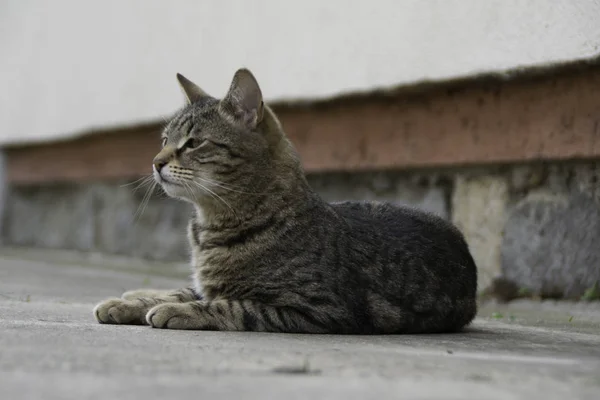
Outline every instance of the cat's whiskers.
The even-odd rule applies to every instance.
[[[122,185],[119,187],[125,187],[133,185],[141,182],[144,181],[149,177],[145,175],[131,182]]]
[[[145,193],[141,203],[140,204],[134,215],[134,220],[136,220],[141,217],[147,206],[154,190],[158,184],[154,181],[148,188]]]
[[[197,200],[197,198],[194,194],[192,189],[188,182],[182,181],[181,183],[184,188],[188,193],[190,197],[191,200]]]
[[[219,187],[228,191],[244,194],[255,195],[261,195],[268,194],[271,192],[251,192],[235,189],[237,188],[241,188],[241,186],[228,184],[222,182],[201,177],[197,175],[193,175],[193,177],[202,181],[209,184]]]
[[[194,178],[198,179],[208,184],[210,184],[219,187],[228,191],[244,194],[260,194],[258,193],[246,192],[228,187],[227,184],[221,182],[215,181],[197,176],[194,176]]]
[[[133,191],[134,193],[140,189],[144,188],[148,188],[151,186],[156,185],[156,183],[153,177],[151,176],[148,177],[148,178],[134,188]]]
[[[239,217],[231,205],[215,192],[203,185],[199,182],[192,180],[191,180],[187,182],[190,182],[194,184],[198,187],[207,192],[212,196],[217,199],[224,203],[231,211],[238,220],[240,218]]]
[[[230,183],[221,182],[213,179],[211,179],[194,174],[194,177],[204,181],[208,183],[215,184],[217,184],[225,186],[229,188],[236,188],[240,189],[243,188],[242,186],[230,184]]]
[[[195,181],[194,178],[195,177],[193,171],[186,168],[178,167],[174,167],[172,173],[173,177],[176,179],[176,183],[179,184],[185,188],[191,196],[191,200],[196,200],[196,196],[187,189],[191,189],[188,184],[191,183],[198,187],[220,201],[228,207],[237,219],[239,219],[239,217],[231,205],[215,192],[199,182]]]
[[[141,188],[142,187],[146,186],[152,183],[154,179],[152,175],[145,175],[138,179],[129,183],[121,185],[121,187],[127,187],[132,185],[136,185],[132,192],[134,192]]]
[[[258,194],[254,193],[241,191],[233,188],[240,187],[239,186],[228,184],[221,182],[213,180],[196,175],[194,170],[189,169],[180,167],[176,167],[174,173],[175,176],[180,177],[191,180],[198,179],[206,183],[223,188],[224,189],[234,192],[249,194]]]

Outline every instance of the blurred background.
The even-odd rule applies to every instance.
[[[163,261],[185,261],[188,255],[185,227],[191,211],[187,205],[154,194],[144,212],[135,216],[145,192],[125,185],[151,172],[151,161],[160,146],[159,133],[164,123],[185,102],[174,77],[180,71],[215,97],[224,95],[236,68],[250,68],[300,153],[312,186],[328,200],[357,199],[387,200],[423,208],[453,221],[464,231],[479,268],[481,293],[507,299],[524,296],[580,299],[596,296],[600,275],[600,1],[439,0],[317,1],[150,1],[4,0],[0,5],[0,188],[1,238],[3,246],[71,250]]]

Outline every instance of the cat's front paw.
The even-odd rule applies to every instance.
[[[190,303],[176,304],[171,303],[167,304],[161,304],[150,309],[146,316],[147,323],[154,328],[179,329],[202,329],[203,325],[202,315],[199,312],[197,305],[195,308],[194,303]]]
[[[116,298],[111,298],[100,303],[94,308],[93,312],[96,319],[99,323],[108,324],[128,324],[137,325],[146,323],[145,315],[146,309],[140,302],[132,301]]]

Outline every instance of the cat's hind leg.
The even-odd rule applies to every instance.
[[[93,312],[96,319],[99,323],[108,324],[119,324],[140,325],[147,324],[145,317],[148,311],[156,305],[168,303],[182,303],[199,300],[199,296],[190,288],[166,291],[148,289],[144,289],[125,292],[121,298],[114,298],[108,299],[100,303],[94,308]]]

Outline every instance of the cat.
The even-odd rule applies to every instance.
[[[147,324],[155,328],[302,333],[357,334],[428,333],[458,331],[470,323],[476,314],[477,269],[465,239],[456,227],[440,217],[412,208],[379,202],[354,202],[326,203],[309,187],[298,156],[272,110],[263,103],[262,92],[253,74],[246,68],[235,73],[228,92],[222,100],[216,100],[182,75],[176,75],[189,103],[167,124],[162,135],[162,149],[153,161],[153,176],[169,196],[192,203],[196,211],[188,226],[193,275],[190,287],[172,291],[140,290],[127,292],[120,298],[108,299],[95,307],[94,315],[101,324]]]

